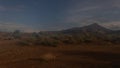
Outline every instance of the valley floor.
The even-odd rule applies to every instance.
[[[16,45],[11,42],[7,41],[3,41],[5,42],[0,42],[0,68],[120,68],[120,46],[118,45],[109,45],[111,46],[103,45],[105,46],[101,45],[66,45],[68,46],[59,45],[58,47],[54,47],[36,46],[24,46]]]

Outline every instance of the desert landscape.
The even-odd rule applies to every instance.
[[[0,68],[119,68],[120,66],[120,47],[119,45],[98,45],[92,45],[87,44],[83,45],[70,45],[64,46],[66,45],[60,45],[57,47],[38,46],[20,46],[13,44],[14,43],[9,41],[5,41],[1,43],[0,50]],[[16,42],[15,40],[14,42]]]
[[[120,0],[0,0],[0,68],[120,68]]]
[[[61,31],[48,31],[36,33],[23,33],[18,30],[17,30],[12,33],[1,33],[0,44],[0,68],[119,68],[120,66],[120,40],[120,36],[118,35],[116,35],[116,30],[115,33],[115,37],[112,31],[111,33],[112,30],[107,29],[95,23],[90,25],[78,28],[74,28]],[[97,34],[95,35],[91,37],[91,34]],[[101,37],[100,39],[101,34],[106,38]],[[95,30],[91,28],[96,28]],[[119,31],[117,31],[117,34],[118,34]],[[102,32],[98,32],[98,30],[100,31]],[[83,31],[87,31],[87,33],[85,32]],[[109,37],[107,37],[108,35],[109,33]],[[99,39],[96,38],[100,37],[99,38]],[[107,32],[108,30],[108,34]]]

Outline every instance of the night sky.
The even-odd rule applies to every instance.
[[[98,24],[102,25],[111,29],[120,29],[120,0],[0,0],[0,30],[3,31],[11,31],[18,30],[18,29],[23,31],[32,32],[36,31],[53,30],[60,30],[73,27],[79,27],[90,24],[94,23],[98,23]]]

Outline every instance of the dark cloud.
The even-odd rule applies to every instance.
[[[0,11],[22,11],[26,8],[24,7],[26,6],[22,5],[10,6],[0,5]]]
[[[115,28],[116,27],[117,27],[116,30],[119,26],[120,27],[120,4],[119,5],[120,1],[120,0],[74,0],[76,1],[71,0],[71,3],[69,7],[65,9],[68,9],[66,10],[65,11],[66,15],[64,15],[64,19],[63,21],[67,23],[73,23],[79,25],[84,25],[93,23],[97,22],[96,23],[107,25],[112,25],[116,24]],[[114,22],[118,21],[117,22],[117,23]]]
[[[0,19],[1,23],[0,24],[1,28],[0,29],[4,28],[7,29],[13,30],[17,29],[21,29],[27,31],[31,31],[48,30],[59,30],[67,28],[83,26],[83,25],[87,25],[93,23],[98,23],[104,26],[114,29],[119,29],[120,25],[120,0],[11,0],[1,0],[0,3]],[[13,23],[14,24],[6,25],[9,23]],[[5,23],[7,24],[2,24]]]

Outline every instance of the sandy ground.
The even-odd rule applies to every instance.
[[[120,68],[120,45],[113,45],[109,46],[105,45],[106,46],[96,45],[66,45],[68,46],[59,45],[58,47],[54,47],[36,46],[25,46],[15,45],[14,42],[10,41],[1,41],[0,44],[0,68]]]

